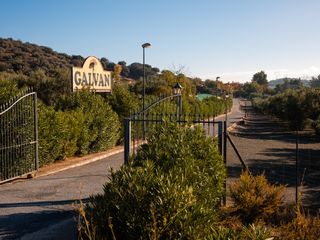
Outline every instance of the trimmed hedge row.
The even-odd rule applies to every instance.
[[[64,102],[63,112],[60,108],[56,110],[52,107],[48,107],[43,104],[39,104],[39,143],[40,163],[41,165],[75,155],[81,155],[93,152],[103,151],[115,145],[119,137],[120,122],[116,113],[112,111],[111,107],[104,100],[101,96],[93,94],[89,92],[81,92],[70,95]]]

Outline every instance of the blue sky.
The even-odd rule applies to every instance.
[[[0,37],[6,38],[10,37],[24,41],[48,46],[57,51],[69,54],[79,54],[85,57],[91,55],[99,57],[105,57],[114,62],[124,60],[129,64],[133,62],[142,62],[142,52],[141,43],[150,42],[153,46],[146,50],[146,62],[161,69],[181,70],[189,76],[214,79],[219,75],[223,81],[250,81],[253,74],[258,71],[263,70],[267,72],[269,80],[282,77],[308,77],[320,74],[320,0],[169,0],[124,0],[120,1],[102,0],[11,0],[1,2],[0,27]]]

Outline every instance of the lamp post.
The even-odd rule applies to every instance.
[[[229,98],[229,96],[225,91],[224,95],[225,105],[225,121],[227,125],[227,110],[228,112],[227,105],[227,98]]]
[[[179,102],[177,103],[179,107],[179,111],[177,111],[177,120],[178,118],[179,113],[181,117],[182,113],[182,89],[183,87],[177,82],[173,88],[173,91],[174,95],[180,95],[179,100]]]
[[[147,48],[151,47],[151,44],[149,43],[144,43],[143,45],[142,43],[143,53],[143,138],[145,141],[145,131],[146,127],[145,123],[144,119],[145,121],[145,112],[144,114],[145,106],[145,83],[146,79],[144,78],[146,78],[145,69],[145,48]]]
[[[146,78],[145,73],[145,48],[147,48],[151,47],[151,44],[149,43],[144,43],[143,45],[142,43],[143,53],[143,111],[145,108],[145,76]]]

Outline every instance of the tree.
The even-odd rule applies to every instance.
[[[275,90],[278,94],[278,92],[282,92],[288,89],[297,89],[302,87],[303,85],[302,81],[300,80],[302,79],[295,79],[285,78],[283,84],[277,84]]]
[[[117,81],[121,80],[120,79],[120,74],[122,70],[122,66],[118,64],[117,63],[114,67],[114,79]]]
[[[268,82],[267,79],[267,75],[264,71],[260,71],[260,72],[254,74],[252,80],[252,82],[256,82],[258,84],[263,86],[267,86]]]
[[[311,81],[310,82],[310,86],[313,88],[320,88],[320,75],[318,75],[317,79],[316,77],[312,77]]]
[[[130,71],[128,67],[129,66],[127,66],[125,61],[119,61],[118,63],[122,68],[121,75],[124,77],[129,77],[130,73]]]

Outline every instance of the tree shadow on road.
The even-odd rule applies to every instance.
[[[65,220],[75,218],[76,214],[76,210],[66,210],[55,208],[57,209],[52,210],[54,206],[55,207],[66,205],[70,205],[79,203],[79,200],[61,200],[57,201],[48,201],[30,202],[8,203],[4,203],[0,204],[0,210],[6,208],[34,207],[40,207],[44,208],[48,207],[49,210],[43,210],[25,213],[17,213],[1,216],[0,217],[0,239],[19,239],[24,235],[33,233],[51,226]],[[87,202],[88,198],[81,201]]]

